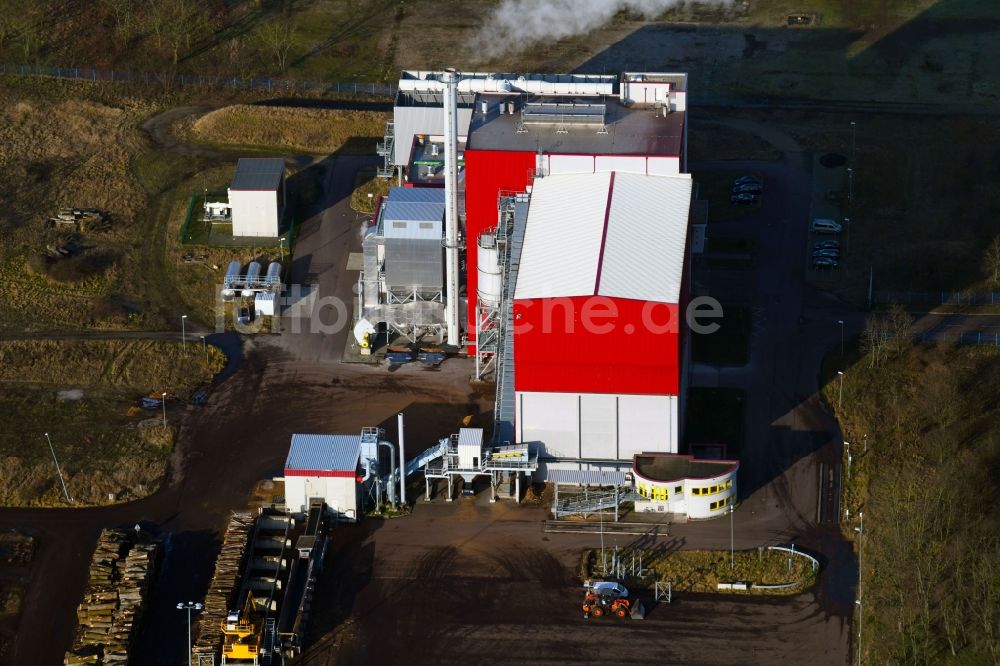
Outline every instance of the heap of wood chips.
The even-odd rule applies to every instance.
[[[90,566],[87,589],[77,611],[79,625],[72,649],[65,654],[64,665],[95,664],[128,664],[129,652],[139,632],[142,606],[149,589],[155,563],[157,546],[149,543],[135,543],[134,535],[124,530],[106,529],[101,532]]]
[[[198,636],[192,651],[196,654],[217,654],[221,651],[222,638],[221,629],[226,616],[230,610],[241,585],[247,550],[254,524],[254,515],[249,512],[239,512],[233,511],[223,538],[223,544],[217,560],[214,573],[204,603],[204,607],[198,618]]]

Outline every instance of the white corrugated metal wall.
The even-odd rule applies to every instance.
[[[395,106],[393,115],[394,129],[394,164],[407,166],[414,136],[418,134],[443,135],[443,108],[439,106]],[[459,106],[457,120],[457,133],[460,138],[467,136],[472,116],[472,108]]]
[[[518,442],[540,443],[540,457],[545,458],[596,460],[629,460],[635,453],[648,452],[678,453],[678,398],[671,395],[649,395],[516,392],[516,422]]]
[[[304,513],[308,511],[309,500],[313,498],[322,498],[331,510],[342,520],[357,520],[360,486],[353,476],[347,477],[291,476],[285,476],[285,499],[288,510],[293,513]]]
[[[279,208],[276,191],[256,190],[229,190],[229,202],[232,209],[233,236],[278,238],[279,233]]]
[[[680,158],[673,156],[621,156],[589,155],[553,155],[541,155],[543,172],[548,175],[599,173],[614,171],[646,175],[667,176],[677,176],[681,174]]]

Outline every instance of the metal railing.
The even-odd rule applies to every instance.
[[[180,86],[187,87],[242,89],[251,90],[265,90],[271,92],[317,92],[329,94],[360,95],[389,98],[396,97],[397,85],[375,82],[340,82],[306,81],[268,77],[250,78],[171,72],[134,72],[126,70],[104,69],[92,67],[67,67],[43,65],[11,64],[0,64],[0,75],[59,78],[81,81],[97,81],[168,87]]]
[[[966,331],[962,332],[940,331],[935,331],[916,334],[913,339],[919,342],[949,342],[962,345],[985,345],[989,346],[1000,347],[1000,332]]]
[[[884,290],[873,292],[872,299],[873,304],[890,304],[895,303],[909,305],[915,304],[936,305],[952,304],[957,305],[984,305],[1000,303],[1000,292],[929,291],[896,291]]]

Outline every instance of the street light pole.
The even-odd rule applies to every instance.
[[[852,151],[851,162],[852,168],[855,164],[856,156],[856,125],[855,121],[851,121],[850,125],[852,133]]]
[[[166,399],[167,393],[162,391],[161,395],[161,399],[163,411],[163,427],[165,428],[167,427],[166,408]]]
[[[188,633],[187,644],[188,666],[192,666],[192,654],[191,631],[191,610],[200,611],[203,607],[202,603],[188,602],[179,602],[175,607],[179,610],[187,610],[187,625]]]
[[[839,379],[840,379],[839,384],[838,406],[838,410],[842,407],[843,384],[844,375],[843,371],[838,371]]]
[[[847,171],[849,183],[849,203],[853,203],[853,168],[848,166]]]
[[[730,509],[731,537],[731,571],[734,570],[734,520],[733,515],[735,511],[735,504],[733,504]]]
[[[208,361],[207,342],[204,335],[201,336],[201,341],[203,342],[203,346],[206,363]]]
[[[850,451],[850,442],[844,441],[843,443],[845,447],[847,460],[847,470],[846,474],[848,478],[850,478],[850,474],[852,459]]]
[[[283,237],[279,239],[279,246],[280,260],[283,264],[284,260],[284,246],[285,238]]]
[[[68,493],[68,492],[53,446],[48,432],[46,432],[45,437],[48,443],[62,487],[64,494],[64,496],[68,504],[72,504],[72,500]]]
[[[181,315],[182,331],[182,345],[186,350],[186,323],[187,315]]]
[[[859,573],[859,578],[858,599],[855,601],[858,606],[858,631],[857,635],[858,649],[858,665],[861,666],[862,660],[862,615],[863,611],[862,598],[862,585],[863,581],[862,574],[863,523],[863,511],[859,511],[860,525],[854,529],[859,534],[858,547]]]
[[[837,320],[840,327],[841,351],[841,355],[843,358],[845,345],[844,342],[844,320]]]

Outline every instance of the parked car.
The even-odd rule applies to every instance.
[[[823,257],[828,258],[839,259],[839,250],[835,249],[820,249],[822,250],[817,250],[812,253],[812,258],[821,258]]]
[[[734,187],[746,184],[754,184],[760,186],[760,181],[757,177],[749,175],[745,175],[734,180]]]
[[[839,265],[837,260],[829,257],[815,257],[812,262],[813,268],[817,270],[821,270],[836,269]]]
[[[738,205],[753,205],[757,203],[758,197],[756,194],[744,193],[736,194],[731,196],[731,203]]]
[[[813,245],[814,250],[827,249],[839,249],[840,244],[838,240],[826,240],[822,241],[816,241]]]
[[[843,229],[842,225],[831,219],[823,218],[815,218],[812,220],[811,227],[812,231],[819,233],[840,233]]]
[[[746,193],[757,194],[761,194],[762,190],[759,184],[746,183],[748,184],[736,185],[732,188],[732,194]]]

